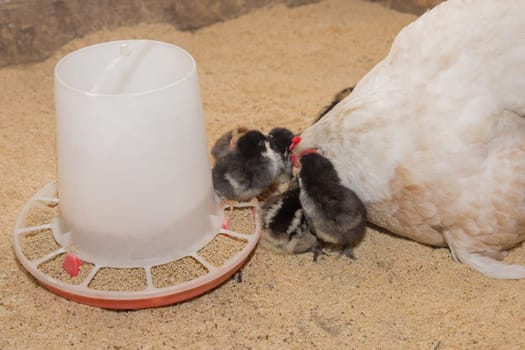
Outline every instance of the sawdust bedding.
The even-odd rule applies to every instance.
[[[227,22],[219,23],[192,33],[183,33],[166,24],[145,24],[108,31],[103,30],[72,41],[43,63],[0,69],[0,176],[2,180],[0,222],[0,349],[67,348],[130,349],[188,348],[195,349],[334,349],[338,348],[377,349],[516,349],[525,348],[525,306],[524,281],[491,281],[466,266],[453,262],[447,249],[435,249],[371,229],[355,252],[356,262],[335,256],[323,256],[314,264],[311,255],[285,256],[258,248],[243,269],[243,282],[229,281],[203,296],[173,306],[129,312],[117,312],[77,304],[57,296],[38,285],[16,260],[12,248],[12,230],[17,211],[35,192],[56,178],[55,131],[53,96],[53,68],[59,58],[71,51],[97,42],[126,38],[149,38],[174,43],[189,50],[197,60],[209,147],[226,130],[242,125],[267,132],[274,126],[287,127],[296,132],[303,130],[340,89],[353,85],[385,55],[395,34],[416,17],[389,10],[377,4],[355,0],[328,0],[315,4],[292,8],[281,6],[266,8]],[[525,255],[523,247],[511,252],[510,260],[518,260]],[[160,278],[159,285],[173,282]]]

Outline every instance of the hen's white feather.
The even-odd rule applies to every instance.
[[[459,246],[458,258],[491,277],[512,278],[525,278],[525,269],[514,269],[514,274],[504,270],[506,265],[491,259],[503,257],[501,252],[525,240],[525,100],[525,1],[449,0],[423,15],[398,34],[388,55],[359,82],[352,93],[334,108],[322,119],[304,132],[296,152],[316,146],[333,162],[344,183],[354,190],[366,204],[371,221],[401,235],[435,246]],[[447,240],[443,232],[449,232]]]

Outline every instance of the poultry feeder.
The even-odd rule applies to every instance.
[[[17,218],[14,231],[14,250],[22,265],[45,287],[62,296],[82,303],[106,308],[133,309],[167,305],[197,296],[219,285],[230,277],[241,267],[255,247],[260,233],[258,201],[237,204],[235,209],[249,210],[249,229],[242,230],[221,228],[226,208],[221,208],[213,189],[199,90],[196,64],[192,56],[181,48],[167,43],[148,40],[124,40],[103,43],[83,48],[63,57],[55,67],[55,92],[58,180],[42,188],[24,205]],[[216,262],[223,250],[230,254],[220,262]]]

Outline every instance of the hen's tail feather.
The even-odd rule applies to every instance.
[[[475,252],[471,252],[459,242],[457,240],[449,231],[444,231],[443,233],[454,259],[468,265],[490,278],[499,279],[525,279],[525,266],[516,264],[507,264],[490,257]]]
[[[491,278],[500,279],[525,279],[525,266],[514,264],[507,264],[489,257],[483,256],[478,253],[460,252],[456,252],[457,255],[460,261],[469,265],[486,276]]]

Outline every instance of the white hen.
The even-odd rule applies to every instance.
[[[304,131],[296,152],[316,146],[333,162],[344,183],[358,194],[368,208],[369,220],[400,235],[434,246],[448,246],[455,258],[494,278],[525,279],[525,267],[501,263],[505,251],[525,240],[525,0],[449,0],[426,13],[401,31],[394,41],[389,54],[360,81],[353,92],[318,122]]]

